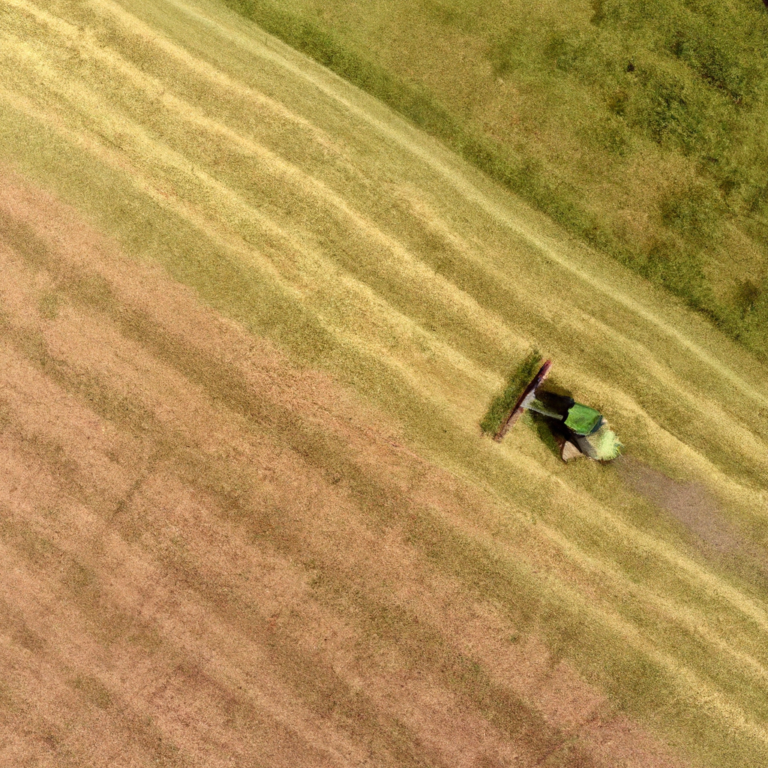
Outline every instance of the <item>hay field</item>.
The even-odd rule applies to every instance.
[[[768,106],[768,13],[759,0],[661,0],[643,5],[626,0],[564,0],[534,4],[524,0],[391,0],[373,5],[349,0],[219,0],[382,101],[561,224],[569,233],[609,254],[643,276],[675,293],[752,351],[768,360],[768,299],[766,235],[768,140],[763,127]]]
[[[756,766],[768,763],[768,391],[765,367],[666,294],[565,237],[559,229],[369,98],[243,20],[204,0],[6,0],[0,9],[0,472],[0,765],[612,766]],[[555,360],[553,380],[604,412],[628,448],[615,465],[562,464],[531,423],[521,422],[500,446],[481,437],[478,423],[507,374],[535,346]]]

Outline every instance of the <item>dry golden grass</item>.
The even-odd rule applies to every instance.
[[[768,645],[766,542],[768,403],[764,367],[676,302],[614,264],[570,242],[552,225],[363,94],[206,0],[44,2],[6,0],[0,23],[0,111],[0,152],[7,167],[0,190],[0,376],[0,541],[7,565],[1,583],[3,759],[47,764],[310,765],[758,765],[768,760]],[[480,436],[479,421],[506,374],[534,345],[555,360],[554,381],[607,414],[632,458],[623,466],[563,466],[528,423],[521,422],[500,446]]]

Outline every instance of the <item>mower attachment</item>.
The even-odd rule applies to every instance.
[[[552,366],[552,360],[547,360],[540,369],[520,396],[510,414],[503,423],[494,437],[495,441],[500,442],[509,430],[515,423],[528,404],[535,398],[536,392],[547,377]]]

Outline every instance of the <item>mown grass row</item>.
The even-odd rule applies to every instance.
[[[344,0],[330,4],[344,24],[328,21],[322,7],[310,0],[293,4],[289,10],[264,0],[221,0],[229,7],[381,100],[442,141],[475,166],[541,209],[572,233],[676,294],[754,352],[768,356],[768,279],[763,268],[751,268],[742,275],[721,280],[714,263],[727,265],[735,248],[750,250],[764,266],[768,181],[756,168],[768,164],[768,144],[762,140],[761,127],[768,73],[760,52],[768,36],[768,21],[742,3],[706,4],[694,10],[675,0],[640,9],[620,0],[594,0],[588,22],[572,3],[557,13],[515,7],[503,14],[493,2],[487,11],[470,2],[432,2],[407,17],[424,16],[423,29],[447,38],[457,30],[484,40],[485,54],[495,76],[511,79],[538,97],[538,105],[521,114],[535,124],[526,140],[481,127],[490,121],[480,107],[469,118],[446,106],[451,95],[426,86],[424,76],[403,77],[374,53],[360,54],[364,33],[355,29],[355,16]],[[638,191],[633,165],[667,168],[667,174]],[[646,224],[627,226],[620,207],[632,209]],[[463,60],[448,57],[440,63],[449,71],[465,65]],[[596,191],[607,184],[616,193],[609,197]],[[741,234],[734,239],[730,234],[735,223]],[[541,124],[557,120],[556,129]],[[408,36],[396,37],[407,47]]]
[[[520,363],[517,368],[510,373],[505,389],[494,398],[480,423],[483,433],[487,435],[495,435],[510,412],[515,403],[525,388],[530,382],[541,366],[542,358],[538,350],[534,350],[524,359]]]

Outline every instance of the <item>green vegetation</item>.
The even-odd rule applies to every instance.
[[[573,430],[578,434],[583,435],[588,435],[592,433],[601,417],[598,411],[582,404],[576,403],[571,407],[565,422],[566,426]]]
[[[494,398],[487,412],[480,423],[481,428],[484,433],[490,435],[495,435],[524,389],[531,381],[541,366],[542,358],[538,350],[533,350],[508,377],[505,389]]]
[[[604,426],[602,426],[595,435],[592,441],[596,452],[598,456],[601,460],[612,460],[616,458],[620,455],[622,446],[615,432]]]
[[[577,236],[679,296],[753,351],[768,356],[768,248],[768,137],[764,129],[768,98],[768,15],[758,0],[693,3],[677,0],[641,5],[624,0],[569,1],[555,4],[467,0],[399,0],[374,9],[348,0],[292,0],[277,7],[266,0],[222,0],[225,4],[380,99],[441,140],[487,174],[529,200]]]

